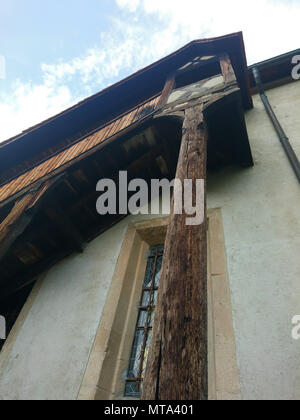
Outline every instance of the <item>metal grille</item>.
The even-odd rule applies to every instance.
[[[146,365],[154,318],[155,308],[157,300],[158,289],[161,271],[164,246],[157,246],[150,249],[148,259],[146,271],[138,313],[138,317],[129,365],[125,388],[125,396],[136,397],[140,397],[142,388],[142,384],[144,377]]]

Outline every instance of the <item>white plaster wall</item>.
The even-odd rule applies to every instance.
[[[280,121],[284,129],[287,133],[291,143],[297,154],[300,160],[300,120],[299,116],[300,104],[300,85],[299,81],[281,87],[279,88],[273,89],[267,92],[269,99],[273,106],[274,110]]]
[[[160,215],[139,215],[128,217],[89,244],[82,254],[77,254],[65,259],[52,268],[42,280],[38,287],[38,292],[11,349],[1,354],[0,361],[0,400],[73,400],[77,398],[92,347],[100,321],[103,309],[128,225],[144,219],[160,217]]]
[[[247,170],[228,169],[209,177],[208,196],[209,207],[221,207],[223,218],[230,282],[231,286],[238,360],[241,379],[242,393],[243,399],[300,399],[300,342],[294,341],[291,336],[292,325],[291,318],[300,311],[300,187],[283,151],[282,147],[257,95],[254,99],[255,108],[246,114],[246,120],[255,166]],[[295,83],[268,91],[270,101],[300,157],[300,122],[299,118],[300,82]]]
[[[247,113],[246,119],[255,166],[249,169],[229,168],[208,177],[208,208],[222,208],[230,282],[232,295],[234,323],[243,399],[300,399],[300,343],[291,339],[291,319],[296,314],[300,314],[300,230],[299,213],[300,203],[299,186],[259,98],[254,97],[255,108]],[[128,224],[149,217],[140,215],[129,217],[91,243],[82,255],[74,255],[52,268],[42,282],[41,287],[8,357],[2,365],[0,372],[0,399],[76,399],[78,393],[122,243]],[[300,126],[298,115],[299,111],[300,83],[296,82],[267,92],[293,145],[300,155]]]
[[[89,355],[101,316],[106,297],[126,230],[126,223],[120,223],[88,245],[83,254],[72,256],[61,262],[51,269],[43,280],[37,296],[18,335],[7,360],[3,363],[0,373],[0,399],[11,399],[15,400],[24,399],[52,399],[56,400],[65,399],[69,400],[76,399],[86,366]]]

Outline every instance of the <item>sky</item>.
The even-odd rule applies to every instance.
[[[264,60],[300,47],[299,34],[300,0],[114,0],[0,0],[0,142],[61,111],[176,50],[192,40],[223,35],[243,30],[248,64]]]

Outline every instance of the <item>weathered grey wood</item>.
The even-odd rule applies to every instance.
[[[221,68],[225,83],[227,83],[236,82],[236,78],[235,73],[232,66],[231,61],[228,55],[226,54],[225,54],[220,57],[220,64]]]
[[[165,243],[165,248],[158,300],[152,337],[143,387],[142,400],[206,400],[208,392],[207,387],[207,236],[206,210],[203,224],[196,226],[186,226],[186,214],[179,215],[174,214],[174,201]],[[202,107],[186,109],[181,148],[178,163],[176,177],[182,181],[186,179],[206,179],[206,163],[207,145],[205,123],[203,119]],[[192,195],[195,200],[195,187]]]
[[[159,118],[163,116],[177,116],[181,118],[184,111],[188,108],[199,106],[204,103],[204,109],[211,105],[210,104],[219,100],[226,96],[234,95],[236,92],[240,92],[240,90],[235,79],[233,82],[225,81],[228,76],[224,74],[222,83],[218,83],[213,87],[209,89],[199,90],[191,95],[191,91],[188,91],[186,95],[184,94],[176,100],[172,102],[168,103],[162,108],[160,112],[156,114],[154,118]],[[205,80],[208,82],[218,78],[219,77],[213,77]],[[184,91],[184,89],[180,89],[178,90]],[[175,89],[174,93],[178,92]]]
[[[175,86],[175,74],[173,73],[169,75],[164,86],[161,96],[157,104],[157,106],[156,108],[158,109],[164,106],[167,102],[169,96]]]
[[[57,183],[62,179],[62,175],[53,178],[53,181],[49,182],[47,187],[40,197],[36,200],[35,194],[42,188],[41,184],[38,188],[32,188],[32,190],[28,192],[29,193],[19,200],[20,203],[21,199],[24,204],[21,214],[17,216],[17,220],[14,220],[11,226],[7,222],[9,215],[7,217],[3,222],[9,229],[8,233],[6,234],[4,238],[0,238],[0,261],[4,258],[11,248],[14,243],[23,233],[32,221],[40,206],[43,201],[48,194]],[[16,211],[14,210],[18,205],[18,201],[17,199],[11,211],[12,212]]]

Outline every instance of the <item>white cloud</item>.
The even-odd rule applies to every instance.
[[[220,0],[114,0],[120,11],[119,17],[111,18],[109,31],[100,34],[99,40],[83,54],[68,61],[61,60],[55,63],[41,63],[42,82],[38,84],[19,81],[13,84],[9,92],[0,95],[0,108],[1,122],[0,141],[5,139],[61,111],[87,96],[98,91],[135,71],[172,52],[193,39],[218,36],[242,30],[244,34],[247,56],[250,64],[299,47],[298,21],[300,14],[300,0],[253,0],[249,1],[233,0],[224,1]]]
[[[111,18],[112,30],[101,34],[99,44],[90,49],[84,54],[69,61],[60,61],[53,64],[41,63],[42,83],[36,84],[29,82],[24,83],[17,81],[11,87],[8,93],[0,95],[0,109],[1,121],[0,142],[52,116],[91,94],[96,92],[119,80],[120,74],[128,75],[145,64],[152,61],[153,55],[148,48],[142,27],[129,25],[116,18]]]
[[[298,48],[299,32],[298,28],[300,12],[300,0],[253,0],[249,1],[233,0],[224,1],[220,0],[138,0],[116,0],[119,6],[124,10],[151,16],[161,21],[161,31],[153,34],[154,38],[161,39],[164,46],[165,52],[169,52],[189,41],[197,38],[218,36],[242,30],[244,35],[248,59],[251,63],[261,60]],[[158,49],[162,50],[161,44]]]
[[[15,82],[11,93],[6,95],[2,95],[0,105],[1,125],[0,140],[4,140],[19,133],[23,130],[46,119],[51,116],[60,112],[73,103],[72,96],[69,90],[65,85],[57,88],[46,86],[45,84],[35,85],[31,83],[24,84],[19,81]]]
[[[148,37],[142,25],[137,24],[133,25],[124,22],[119,18],[110,18],[111,22],[111,31],[100,34],[100,40],[99,44],[87,50],[85,54],[66,62],[61,62],[54,64],[49,64],[43,63],[41,67],[43,72],[46,86],[51,86],[63,83],[67,83],[75,79],[80,82],[81,88],[89,89],[94,88],[98,90],[118,80],[120,74],[129,74],[146,64],[147,59],[151,61],[156,54],[156,50],[148,47],[153,43]]]
[[[140,4],[140,0],[116,0],[118,6],[122,8],[128,8],[131,12],[135,12]]]
[[[135,38],[132,33],[123,43],[117,43],[116,38],[103,39],[108,35],[103,33],[102,40],[106,48],[95,47],[88,50],[83,56],[75,58],[68,62],[61,62],[54,64],[43,63],[41,67],[42,77],[42,83],[38,84],[18,81],[14,82],[8,91],[0,95],[0,109],[1,121],[0,142],[62,111],[90,94],[100,90],[117,79],[122,69],[129,72],[134,65]]]

